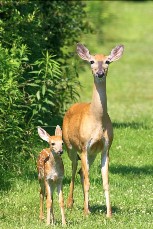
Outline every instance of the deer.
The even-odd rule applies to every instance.
[[[79,57],[84,60],[90,63],[92,72],[94,78],[92,99],[90,103],[76,103],[71,106],[65,114],[63,121],[62,132],[63,130],[63,138],[66,148],[69,157],[72,163],[72,176],[70,184],[70,189],[67,201],[67,207],[72,208],[74,202],[73,195],[75,178],[78,164],[78,160],[81,160],[81,168],[79,172],[81,180],[83,190],[84,198],[84,214],[87,215],[90,213],[89,204],[89,190],[90,186],[89,177],[89,170],[95,159],[98,153],[101,153],[101,171],[107,211],[106,217],[110,218],[112,215],[111,202],[110,204],[109,183],[108,173],[109,165],[109,151],[113,141],[113,128],[112,123],[107,111],[106,79],[107,74],[108,70],[108,66],[113,62],[121,58],[124,50],[124,45],[119,45],[112,49],[109,55],[99,54],[91,55],[88,49],[82,44],[78,42],[76,51]]]
[[[64,201],[62,187],[62,182],[64,175],[64,167],[63,162],[61,156],[63,154],[63,150],[62,145],[63,147],[62,132],[61,127],[57,125],[55,131],[55,136],[50,136],[43,128],[39,127],[38,128],[38,133],[40,137],[40,138],[49,143],[50,147],[51,148],[46,148],[42,150],[39,154],[37,161],[38,178],[40,186],[40,219],[43,220],[44,218],[43,207],[44,197],[46,196],[47,218],[47,225],[51,224],[50,223],[50,220],[52,220],[52,225],[54,224],[53,203],[53,193],[55,188],[57,187],[60,208],[61,210],[62,221],[62,225],[66,224],[65,218],[64,207]]]

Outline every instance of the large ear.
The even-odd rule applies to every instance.
[[[38,128],[38,133],[41,139],[45,140],[45,141],[49,142],[49,135],[43,128],[39,127]]]
[[[124,46],[123,45],[119,45],[117,46],[113,49],[112,49],[111,53],[108,57],[108,61],[111,62],[115,61],[121,58],[122,55],[124,50]]]
[[[57,125],[55,131],[55,136],[61,136],[62,138],[62,131],[59,125]]]
[[[83,45],[79,43],[77,45],[77,53],[80,57],[81,58],[84,60],[85,60],[89,61],[91,57],[91,56],[88,49]]]

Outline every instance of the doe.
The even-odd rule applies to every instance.
[[[62,225],[66,224],[64,212],[64,203],[62,187],[62,182],[64,175],[64,167],[63,162],[61,158],[61,154],[63,153],[62,145],[63,145],[62,135],[62,131],[59,125],[58,127],[58,124],[55,130],[55,136],[50,136],[45,130],[40,127],[38,127],[38,133],[40,137],[41,138],[49,143],[50,147],[50,148],[43,149],[40,153],[38,158],[37,161],[38,177],[40,185],[40,217],[41,221],[44,217],[43,212],[43,201],[46,194],[47,218],[47,225],[51,224],[50,223],[50,219],[52,220],[52,224],[54,224],[53,203],[53,193],[55,188],[57,187],[57,190],[59,198],[59,204],[61,209],[62,221]]]
[[[102,54],[91,55],[88,49],[82,44],[78,43],[77,46],[77,52],[81,59],[88,61],[91,65],[91,69],[93,74],[94,82],[92,99],[90,103],[77,103],[73,105],[66,113],[64,117],[63,124],[63,139],[65,143],[69,157],[72,162],[72,177],[70,185],[70,190],[67,203],[68,207],[72,207],[74,202],[73,197],[74,186],[75,176],[77,168],[78,162],[80,156],[81,162],[81,168],[80,173],[84,196],[84,213],[87,214],[90,212],[89,209],[88,197],[89,187],[89,169],[95,159],[98,152],[101,152],[101,170],[103,182],[103,186],[105,193],[107,212],[107,217],[111,217],[111,213],[112,215],[109,193],[108,169],[109,165],[109,150],[111,146],[113,139],[113,130],[111,121],[107,111],[106,81],[106,77],[108,69],[109,64],[117,60],[123,55],[124,45],[118,45],[111,51],[110,55],[106,56]],[[80,153],[78,158],[77,152]]]

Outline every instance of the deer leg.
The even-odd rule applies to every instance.
[[[65,219],[64,206],[64,201],[62,187],[62,180],[61,183],[58,184],[57,188],[59,199],[59,204],[61,211],[62,221],[62,225],[65,225],[66,223]]]
[[[54,224],[54,220],[53,209],[53,190],[50,186],[50,183],[49,185],[47,181],[45,182],[46,184],[46,191],[47,197],[46,201],[47,213],[47,225],[51,224],[50,223],[50,219],[52,218],[52,224]]]
[[[84,176],[81,168],[78,173],[79,173],[82,186],[83,194],[84,194],[84,198],[85,198],[84,187]],[[96,153],[95,155],[93,155],[89,157],[88,158],[89,170],[90,168],[90,167],[93,163],[96,157]],[[89,207],[90,209],[90,206]]]
[[[87,152],[83,152],[81,156],[81,164],[82,168],[80,172],[83,189],[84,197],[84,211],[85,215],[89,214],[90,213],[89,208],[89,196],[88,198],[89,193],[89,189],[90,185],[89,180],[89,167],[87,155]]]
[[[73,197],[74,185],[76,172],[78,164],[77,155],[77,153],[75,158],[73,158],[72,163],[72,176],[70,186],[69,197],[68,195],[67,206],[68,208],[72,208],[73,206],[73,201],[74,203]]]
[[[50,182],[50,188],[51,202],[51,206],[50,210],[51,218],[51,224],[54,225],[54,219],[53,206],[53,194],[55,189],[55,185],[54,182]]]
[[[50,211],[51,217],[51,224],[54,225],[54,219],[53,206],[53,191],[51,194],[51,207]]]
[[[105,147],[104,147],[104,151],[102,155],[102,161],[101,170],[103,182],[103,188],[105,193],[106,203],[107,212],[106,216],[109,217],[111,217],[112,214],[110,201],[109,188],[108,172],[109,164],[109,156],[108,149],[105,149]]]
[[[44,201],[45,191],[44,181],[40,180],[39,183],[40,181],[40,217],[39,215],[40,220],[43,220],[44,218],[44,213],[43,215],[44,209],[44,204],[43,206]]]

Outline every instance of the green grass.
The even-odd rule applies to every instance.
[[[117,228],[124,229],[145,229],[152,228],[153,222],[153,188],[152,177],[153,173],[152,156],[153,143],[152,139],[153,117],[153,96],[152,92],[153,78],[152,70],[153,62],[153,47],[152,43],[153,39],[152,27],[153,21],[153,1],[140,2],[122,1],[108,1],[108,11],[114,15],[111,23],[103,26],[104,32],[104,40],[98,41],[95,34],[82,37],[81,41],[95,53],[102,52],[108,54],[114,46],[121,43],[125,45],[125,50],[123,58],[111,65],[109,71],[107,81],[108,111],[113,122],[115,138],[110,153],[110,183],[111,199],[113,211],[113,217],[109,221],[105,216],[105,201],[102,189],[100,167],[100,154],[97,158],[90,172],[90,197],[91,213],[87,218],[83,214],[83,196],[79,176],[77,175],[74,195],[75,201],[73,210],[66,209],[67,228],[106,228],[113,229]],[[36,175],[35,166],[32,161],[29,165],[29,171],[26,175],[19,177],[10,179],[11,185],[7,187],[2,187],[1,195],[0,226],[3,229],[16,229],[20,228],[25,229],[46,228],[45,222],[39,222],[39,187]],[[89,66],[81,62],[85,67],[84,71],[80,70],[80,79],[84,87],[80,92],[81,96],[80,101],[90,101],[92,92],[92,77]],[[63,156],[65,167],[64,191],[65,203],[68,194],[71,170],[71,165],[66,153]],[[57,194],[54,194],[56,228],[61,228],[61,217],[57,199]],[[40,150],[42,146],[36,146]]]

